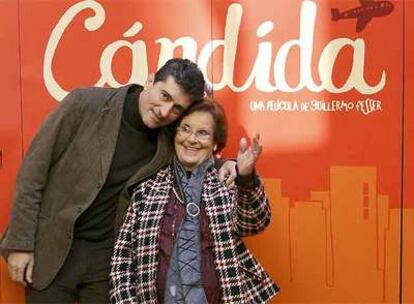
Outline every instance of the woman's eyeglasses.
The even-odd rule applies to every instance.
[[[193,131],[191,127],[187,125],[181,125],[177,127],[177,133],[181,136],[185,138],[186,138],[194,134],[197,140],[202,141],[209,141],[212,135],[209,131],[202,129],[195,131]]]

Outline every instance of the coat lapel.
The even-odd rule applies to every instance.
[[[118,91],[116,95],[106,101],[104,107],[102,108],[100,116],[99,137],[101,168],[101,176],[103,182],[106,178],[110,168],[115,150],[122,119],[123,106],[128,91],[131,86],[127,86]],[[117,124],[113,124],[115,120]]]
[[[158,266],[159,242],[161,220],[164,214],[167,205],[172,183],[171,171],[168,167],[157,174],[153,183],[146,188],[144,204],[142,211],[139,218],[138,229],[137,256],[137,272],[142,274],[138,276],[137,285],[137,297],[140,303],[156,303],[157,298],[156,287],[156,277]]]

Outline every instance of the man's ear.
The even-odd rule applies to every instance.
[[[153,86],[154,82],[154,73],[152,73],[148,75],[144,86],[144,90],[146,90]]]

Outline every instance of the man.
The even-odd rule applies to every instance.
[[[46,120],[34,138],[21,167],[16,185],[10,225],[1,242],[3,253],[7,258],[10,277],[26,286],[26,298],[28,303],[43,303],[47,302],[64,303],[108,303],[108,279],[115,227],[114,222],[119,222],[129,201],[128,187],[152,174],[167,163],[172,151],[168,138],[169,132],[167,126],[177,119],[191,104],[203,98],[205,83],[202,73],[194,63],[181,59],[171,59],[154,75],[149,76],[144,87],[131,85],[116,89],[108,88],[90,88],[73,90]]]

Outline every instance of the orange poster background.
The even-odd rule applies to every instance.
[[[1,100],[0,121],[0,207],[0,231],[3,232],[8,222],[11,203],[12,189],[14,184],[14,180],[23,155],[22,142],[20,78],[19,26],[18,11],[18,3],[14,1],[2,1],[0,4],[0,38],[0,65],[2,68],[0,75],[1,90],[3,95]],[[15,284],[11,283],[8,277],[7,269],[3,261],[0,264],[0,302],[5,303],[17,301],[21,302],[23,298],[21,288]]]
[[[247,239],[248,244],[281,288],[281,292],[272,303],[306,302],[321,303],[397,303],[401,296],[404,303],[414,302],[414,294],[409,286],[414,283],[413,262],[414,240],[413,201],[414,163],[414,105],[414,59],[410,55],[414,50],[414,3],[410,1],[393,1],[394,9],[391,15],[373,18],[361,34],[355,31],[356,19],[331,22],[331,7],[343,11],[357,7],[361,4],[355,0],[339,1],[318,0],[316,4],[315,32],[312,63],[312,77],[318,82],[317,64],[319,56],[328,42],[336,38],[363,39],[365,43],[365,80],[372,85],[378,83],[382,70],[387,74],[385,89],[369,97],[354,90],[338,94],[325,92],[315,93],[305,89],[295,93],[277,92],[263,93],[252,84],[247,90],[237,93],[227,87],[217,89],[223,74],[223,49],[217,49],[208,63],[207,77],[214,83],[215,97],[225,106],[230,123],[230,142],[223,156],[234,156],[240,136],[258,131],[263,135],[265,152],[257,168],[264,178],[272,206],[273,218],[271,226],[260,236]],[[92,2],[103,7],[106,15],[102,26],[94,32],[85,29],[84,21],[95,14],[89,9],[80,12],[67,27],[57,47],[52,66],[56,82],[67,91],[78,86],[92,86],[101,77],[100,60],[107,46],[117,41],[143,42],[147,52],[136,54],[139,58],[147,57],[148,71],[156,71],[162,48],[156,41],[162,37],[175,40],[181,37],[192,37],[197,43],[196,60],[204,44],[213,39],[224,39],[227,15],[232,4],[239,3],[242,11],[233,77],[235,85],[240,86],[247,80],[257,57],[259,43],[268,42],[272,47],[272,65],[278,51],[285,42],[299,37],[301,8],[306,1],[297,0],[281,1],[261,0],[259,4],[252,0],[234,2],[225,0],[125,1],[106,1]],[[4,97],[1,103],[0,233],[4,231],[8,220],[14,178],[23,155],[42,119],[58,104],[47,90],[43,73],[45,51],[56,23],[75,5],[86,1],[21,1],[0,1],[0,43],[0,58],[3,70],[0,76]],[[367,97],[382,101],[382,111],[366,115],[356,112],[254,112],[249,109],[250,100],[292,99],[359,100]],[[112,72],[119,83],[127,83],[131,74],[132,52],[126,47],[118,51],[112,62]],[[8,279],[7,270],[2,261],[0,271],[0,299],[1,303],[22,302],[23,290]],[[352,62],[352,49],[348,47],[342,51],[334,67],[334,83],[340,86],[346,81]],[[287,59],[286,78],[293,85],[299,81],[299,50],[294,48]],[[258,37],[257,30],[264,21],[272,21],[275,27],[263,37]],[[123,36],[138,20],[143,28],[130,38]],[[177,47],[174,56],[191,56]],[[274,83],[271,71],[269,80]]]
[[[412,55],[414,52],[414,1],[407,1],[405,9],[406,13],[405,18],[405,87],[405,96],[404,139],[404,196],[403,222],[402,253],[402,298],[403,302],[408,303],[414,302],[414,291],[412,287],[414,282],[414,267],[413,263],[414,259],[414,216],[413,212],[414,202],[414,120],[414,58]]]

